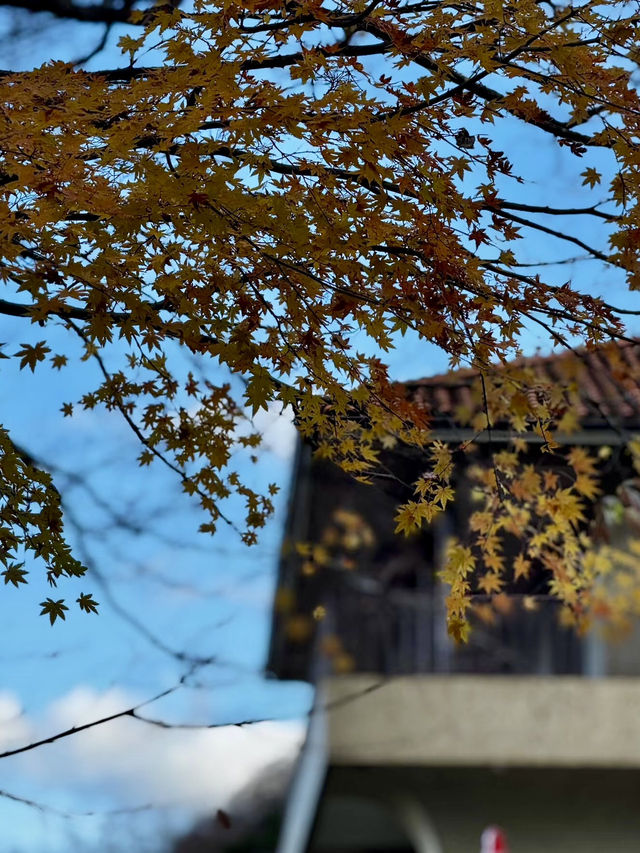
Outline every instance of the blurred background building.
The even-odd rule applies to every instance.
[[[456,646],[447,635],[443,586],[436,576],[448,536],[465,530],[473,504],[466,456],[457,458],[455,504],[424,532],[406,539],[393,534],[394,509],[424,466],[416,452],[399,446],[384,454],[382,469],[391,473],[373,487],[352,481],[331,464],[313,457],[310,446],[299,444],[285,546],[274,610],[269,668],[278,678],[310,681],[318,688],[307,741],[293,784],[279,853],[364,853],[371,852],[470,853],[480,850],[481,836],[490,824],[504,828],[502,833],[485,832],[483,844],[524,853],[635,851],[640,844],[640,712],[640,642],[632,630],[612,644],[598,630],[581,637],[558,620],[559,605],[548,593],[548,573],[541,569],[515,581],[492,601],[491,615],[475,619],[469,643]],[[605,350],[579,354],[576,408],[580,423],[559,441],[588,448],[600,458],[603,493],[586,525],[596,547],[601,539],[620,542],[633,533],[638,485],[622,447],[640,428],[640,385],[621,386]],[[407,384],[408,392],[430,409],[435,436],[456,445],[470,437],[471,430],[460,425],[456,412],[473,405],[474,374],[469,370]],[[577,357],[570,353],[527,360],[544,383],[561,381],[563,368]],[[477,452],[481,459],[506,446],[512,436],[498,423]],[[557,466],[559,457],[541,453],[541,439],[530,433],[528,457],[535,465]],[[616,358],[637,359],[634,347],[621,347]]]

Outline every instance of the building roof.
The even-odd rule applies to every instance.
[[[605,344],[594,349],[583,348],[521,358],[510,363],[509,368],[532,374],[540,385],[573,387],[571,402],[583,427],[613,425],[629,428],[640,427],[640,339]],[[479,371],[468,368],[463,368],[447,373],[407,382],[406,387],[412,397],[426,407],[435,421],[459,422],[459,412],[472,410],[478,407]]]

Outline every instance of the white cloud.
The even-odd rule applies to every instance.
[[[267,409],[261,409],[252,417],[250,408],[245,408],[234,432],[235,439],[257,432],[262,436],[262,442],[257,450],[271,452],[279,459],[288,461],[292,458],[295,447],[296,435],[296,429],[293,422],[294,418],[293,412],[290,406],[284,407],[279,401],[270,401]],[[186,410],[188,415],[197,419],[200,405],[195,404]],[[178,415],[173,416],[174,423],[178,421]]]
[[[8,750],[19,746],[29,738],[30,727],[22,712],[20,704],[14,695],[4,690],[0,695],[0,751]]]
[[[271,402],[267,411],[261,409],[253,419],[257,429],[263,436],[263,446],[280,459],[287,461],[291,459],[295,448],[296,434],[296,429],[293,422],[293,413],[290,407],[283,409],[277,402]]]
[[[296,429],[293,422],[293,413],[290,407],[283,408],[281,403],[273,401],[268,404],[268,410],[260,409],[252,419],[247,411],[248,420],[239,426],[237,432],[238,436],[245,435],[255,431],[262,435],[262,443],[259,449],[273,453],[276,458],[285,461],[290,461],[294,453],[296,437]]]
[[[168,807],[181,806],[203,814],[225,806],[262,771],[274,763],[294,760],[304,737],[304,724],[300,722],[266,722],[244,727],[226,726],[214,729],[172,730],[157,728],[131,718],[124,717],[75,734],[55,744],[41,747],[28,754],[29,758],[22,766],[23,774],[42,784],[51,783],[72,795],[77,792],[80,809],[87,806],[79,801],[85,795],[112,796],[123,805],[147,803]],[[11,731],[11,746],[16,745],[16,737],[25,742],[106,716],[134,705],[135,699],[123,691],[114,689],[102,693],[81,685],[52,704],[36,722],[19,716],[19,705],[10,694],[0,694],[0,722],[3,744],[7,743],[7,728],[4,721],[20,720],[20,732]],[[163,716],[151,706],[143,711],[154,718]]]

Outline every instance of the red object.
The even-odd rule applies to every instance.
[[[481,837],[481,853],[509,853],[509,848],[505,833],[498,826],[490,826],[485,829]]]

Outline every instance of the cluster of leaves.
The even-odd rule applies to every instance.
[[[562,605],[560,616],[564,623],[585,631],[601,618],[625,630],[640,613],[640,545],[635,486],[622,472],[640,471],[639,441],[619,428],[615,420],[610,420],[610,431],[627,439],[619,450],[617,494],[603,495],[601,466],[608,464],[612,448],[603,446],[590,449],[570,442],[580,426],[577,415],[584,403],[577,386],[585,379],[581,359],[570,356],[553,363],[565,382],[554,384],[542,381],[532,365],[512,370],[508,376],[495,376],[491,409],[469,419],[481,428],[492,421],[508,429],[512,438],[491,456],[491,462],[471,464],[468,469],[470,494],[476,505],[463,536],[452,537],[440,577],[450,588],[447,603],[449,631],[458,640],[466,640],[470,626],[469,614],[475,611],[486,621],[505,607],[504,595],[519,589],[554,596]],[[607,348],[613,362],[621,355],[618,347]],[[476,397],[485,396],[479,388]],[[483,379],[484,391],[489,380]]]
[[[276,593],[275,602],[276,611],[283,620],[285,635],[292,643],[306,643],[314,633],[315,623],[324,621],[330,613],[331,606],[326,604],[326,578],[328,573],[339,576],[343,573],[361,570],[376,543],[376,534],[361,512],[339,506],[332,513],[330,522],[322,532],[319,541],[287,543],[284,556],[290,556],[287,552],[292,546],[299,561],[299,571],[303,578],[309,579],[319,575],[321,596],[316,600],[312,599],[313,607],[309,612],[299,603],[294,589],[282,586]],[[342,639],[329,618],[329,625],[323,625],[320,634],[320,651],[326,658],[334,672],[345,673],[352,671],[357,663],[345,649]]]
[[[82,577],[86,571],[85,567],[74,558],[64,536],[60,497],[48,473],[32,465],[16,447],[5,430],[0,428],[0,563],[5,584],[12,584],[16,587],[27,582],[25,564],[28,557],[44,560],[49,584],[55,587],[61,578]],[[48,599],[41,605],[53,623],[58,615],[64,618],[64,612],[60,608],[63,602]],[[90,595],[81,595],[78,601],[79,606],[88,612],[95,611],[96,603]]]
[[[585,382],[581,358],[554,358],[554,372],[564,376],[564,383],[553,385],[535,369],[535,362],[474,380],[470,405],[457,410],[458,422],[472,424],[479,434],[492,435],[491,418],[501,434],[490,452],[473,442],[434,441],[427,456],[430,469],[415,482],[415,498],[404,503],[396,513],[396,533],[411,535],[426,527],[462,492],[462,501],[472,506],[466,523],[458,510],[455,533],[449,536],[444,554],[436,553],[433,568],[447,592],[445,599],[448,631],[457,642],[465,642],[475,621],[490,625],[512,616],[519,606],[532,611],[551,598],[557,603],[561,624],[582,631],[603,626],[612,637],[628,631],[640,614],[640,475],[640,444],[639,438],[630,436],[614,450],[606,445],[575,445],[581,426],[577,416],[586,401],[578,386]],[[347,570],[369,575],[370,552],[377,539],[367,521],[367,507],[365,503],[356,511],[338,508],[316,542],[296,543],[302,578]],[[320,599],[308,598],[308,613],[301,613],[293,590],[280,589],[277,602],[289,640],[306,643],[312,633],[314,619],[325,619],[327,609],[318,603],[326,592],[327,583],[318,585]],[[348,671],[355,663],[344,652],[340,636],[323,631],[320,644],[338,672]],[[625,434],[613,418],[609,425],[609,435]],[[490,384],[492,388],[490,411],[482,408]],[[611,346],[609,356],[614,363],[621,350]],[[335,603],[339,616],[341,601],[339,593]],[[604,491],[603,479],[608,479],[609,494]]]
[[[523,322],[539,323],[557,343],[576,333],[593,345],[624,333],[617,310],[603,301],[522,273],[518,252],[523,228],[554,235],[621,271],[632,289],[638,285],[638,150],[640,102],[631,77],[640,21],[626,3],[588,1],[564,8],[537,2],[458,4],[393,0],[243,0],[206,3],[198,0],[188,13],[167,5],[131,15],[135,33],[121,39],[127,67],[88,73],[57,63],[28,73],[2,74],[0,121],[0,279],[17,301],[1,301],[0,312],[46,326],[57,322],[82,344],[81,358],[96,361],[102,379],[74,405],[118,411],[141,442],[141,465],[159,461],[173,469],[208,514],[207,533],[226,520],[251,545],[272,511],[274,486],[261,495],[229,466],[238,442],[257,447],[258,434],[237,438],[240,420],[275,402],[294,408],[300,434],[313,439],[319,452],[364,479],[378,460],[379,447],[396,440],[424,448],[429,441],[427,414],[393,385],[381,357],[408,330],[444,349],[454,366],[466,362],[481,369],[516,352]],[[505,189],[522,187],[521,167],[499,148],[500,125],[513,120],[553,140],[566,157],[608,153],[611,167],[606,210],[602,210],[602,172],[589,164],[582,173],[590,204],[575,210],[544,208],[504,197]],[[441,511],[452,497],[443,447],[434,449],[434,473],[418,484],[417,500],[404,508],[399,525],[408,532]],[[593,247],[538,220],[560,214],[602,222],[609,247]],[[235,379],[217,384],[180,379],[176,352],[223,367]],[[38,370],[49,354],[45,342],[17,353],[22,367]],[[239,522],[222,508],[235,495],[246,507]],[[54,367],[69,370],[74,359],[55,355]],[[486,402],[492,407],[500,394],[490,387]]]

